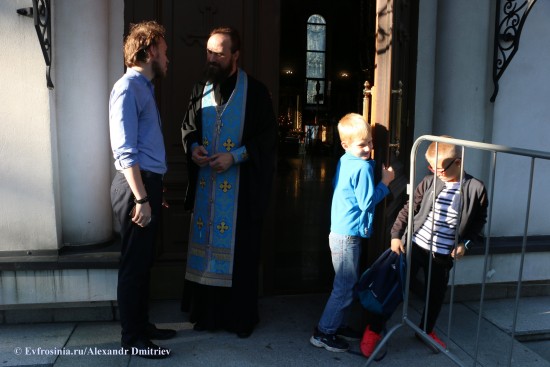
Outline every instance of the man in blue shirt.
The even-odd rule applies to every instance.
[[[162,194],[163,188],[162,179],[167,170],[160,116],[155,100],[152,79],[166,76],[168,61],[166,54],[167,47],[164,37],[165,29],[154,21],[132,25],[124,44],[124,55],[127,71],[115,84],[110,95],[109,114],[111,145],[117,171],[111,187],[111,198],[114,214],[120,224],[121,246],[121,254],[118,278],[117,299],[119,308],[122,330],[121,345],[127,352],[146,358],[167,358],[170,354],[170,350],[153,344],[150,339],[169,339],[177,333],[173,330],[159,329],[148,320],[148,313],[150,270],[153,262],[155,241],[163,200]]]

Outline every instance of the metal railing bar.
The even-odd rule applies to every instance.
[[[432,219],[430,234],[429,260],[428,271],[428,275],[426,280],[425,278],[425,300],[423,318],[423,330],[427,330],[427,322],[428,318],[430,294],[431,286],[431,278],[433,259],[433,243],[435,223],[435,206],[436,204],[435,185],[437,181],[437,163],[439,159],[439,144],[440,143],[436,142],[436,153],[435,158],[436,166],[433,173],[433,187],[432,204],[432,208],[434,208],[434,213]],[[412,252],[412,238],[410,239],[411,247],[408,246],[406,250]],[[409,223],[414,220],[414,216],[409,217]],[[414,202],[414,197],[408,202]],[[412,274],[415,276],[417,274]]]
[[[490,203],[487,215],[487,236],[485,236],[485,243],[484,266],[482,276],[480,301],[473,363],[474,367],[478,364],[479,344],[483,314],[489,256],[491,226],[496,172],[496,165],[497,153],[511,154],[531,157],[531,166],[527,213],[523,239],[518,286],[516,294],[516,303],[512,331],[512,343],[515,335],[524,262],[527,240],[527,235],[534,171],[534,158],[550,160],[550,152],[546,152],[464,140],[430,135],[423,135],[416,139],[411,149],[410,158],[410,174],[407,192],[409,199],[408,213],[409,223],[406,230],[407,234],[406,249],[412,249],[413,226],[411,224],[414,217],[414,200],[416,163],[416,157],[420,144],[426,140],[438,143],[445,143],[463,146],[462,158],[464,162],[464,148],[471,148],[493,152],[490,170],[490,181],[488,193]],[[422,339],[442,352],[457,365],[463,366],[462,362],[458,357],[435,342],[418,326],[408,318],[408,314],[411,274],[410,267],[412,251],[406,251],[407,269],[401,323],[394,326],[381,340],[370,358],[366,361],[365,366],[369,365],[384,346],[397,329],[405,325],[411,327]],[[455,273],[453,273],[453,281],[451,285],[451,302],[449,315],[448,334],[450,339],[452,320],[452,314],[454,299],[454,289]],[[430,261],[426,290],[430,289],[431,264],[432,260],[430,255]],[[427,306],[429,298],[429,290],[427,293],[425,311],[424,330],[426,326],[427,318]],[[461,183],[464,175],[464,166],[461,166]],[[512,348],[510,348],[509,365],[512,359]],[[429,249],[432,254],[433,242]],[[436,158],[438,153],[436,147]]]
[[[463,365],[461,360],[454,354],[447,349],[445,349],[440,345],[438,343],[434,343],[432,339],[421,329],[414,323],[409,319],[404,322],[414,330],[423,340],[431,345],[432,345],[442,353],[448,358],[452,360],[457,365],[462,367]]]
[[[550,152],[526,149],[486,143],[476,142],[466,140],[442,137],[431,135],[423,135],[418,138],[414,144],[420,143],[425,140],[440,142],[457,145],[489,151],[519,155],[550,160]],[[411,153],[414,151],[414,145]],[[416,149],[418,149],[417,145]]]
[[[518,313],[522,282],[523,275],[523,271],[526,247],[527,243],[527,236],[528,232],[531,201],[533,185],[534,170],[534,166],[535,158],[531,158],[530,172],[529,181],[529,187],[527,201],[524,229],[522,248],[521,255],[518,278],[518,283],[516,293],[513,321],[512,325],[511,340],[511,344],[509,352],[508,366],[511,366],[511,362],[512,358],[513,348],[515,337]]]
[[[447,334],[448,338],[452,340],[452,320],[454,301],[456,270],[458,263],[455,262],[455,264],[453,267],[453,280],[451,284],[451,291],[450,300],[448,321],[447,330]],[[462,202],[463,190],[462,183],[464,179],[464,164],[462,163],[459,182],[460,182],[459,189],[459,203],[458,208],[462,208]],[[459,210],[458,218],[457,227],[458,228],[462,218],[462,210]],[[464,162],[465,162],[465,150],[466,149],[462,148],[461,158],[461,162]],[[455,233],[455,250],[458,243],[458,229]]]
[[[497,152],[493,152],[490,168],[491,173],[489,183],[489,202],[490,204],[488,209],[487,224],[487,235],[485,238],[485,242],[484,265],[482,275],[482,279],[479,310],[475,345],[473,366],[477,366],[477,360],[479,351],[481,326],[484,304],[486,284],[486,276],[488,268],[490,241],[490,237],[492,222],[492,214],[494,191],[496,172],[496,168]]]
[[[394,333],[400,328],[404,325],[405,320],[407,320],[406,318],[402,318],[402,323],[396,325],[392,327],[380,341],[370,357],[367,360],[364,365],[366,367],[370,365],[376,358],[379,352],[380,352],[392,335]]]

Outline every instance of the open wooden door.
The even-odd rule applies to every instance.
[[[370,263],[384,250],[389,247],[390,239],[389,231],[397,214],[406,199],[406,187],[409,175],[409,155],[413,140],[414,124],[414,93],[415,89],[418,15],[418,2],[409,0],[377,0],[376,11],[376,44],[374,82],[371,89],[365,95],[371,99],[370,108],[370,122],[373,127],[374,135],[375,159],[379,173],[382,164],[390,165],[395,169],[396,177],[390,187],[392,195],[378,206],[375,217],[375,233],[369,241],[368,258]]]

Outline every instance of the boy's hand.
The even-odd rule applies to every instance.
[[[463,257],[465,253],[465,247],[464,243],[459,243],[451,253],[451,256],[457,260]]]
[[[394,172],[392,167],[391,166],[387,168],[386,168],[384,164],[382,166],[382,182],[387,186],[394,180],[395,176],[395,172]]]
[[[403,243],[401,239],[396,238],[391,240],[391,250],[397,254],[403,253],[403,254],[405,253],[405,249],[403,245]]]

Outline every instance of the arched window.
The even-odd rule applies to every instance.
[[[306,63],[306,83],[307,93],[306,104],[324,104],[324,98],[317,98],[318,95],[324,95],[325,88],[326,38],[326,21],[321,15],[315,14],[308,17],[307,28],[307,40]]]

